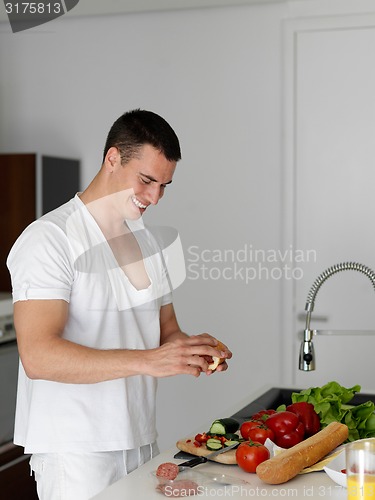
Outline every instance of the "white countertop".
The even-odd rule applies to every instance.
[[[281,485],[269,485],[262,482],[256,475],[244,472],[237,465],[224,465],[212,462],[196,466],[193,470],[203,475],[215,476],[225,475],[231,484],[219,484],[211,481],[205,476],[206,479],[193,498],[294,498],[298,500],[307,499],[315,500],[323,498],[346,500],[346,489],[338,485],[328,477],[324,471],[299,475],[286,483]],[[181,463],[185,460],[178,460],[173,458],[178,451],[177,447],[165,451],[127,476],[115,483],[99,494],[95,496],[93,500],[133,500],[137,499],[160,500],[169,496],[163,495],[155,489],[157,484],[152,474],[157,468],[159,464],[167,462]],[[232,408],[227,410],[226,414],[231,415],[243,408],[252,401],[267,391],[271,387],[264,387],[245,398]],[[209,423],[202,423],[202,428],[191,432],[191,437],[206,428]]]
[[[190,498],[280,498],[291,497],[297,500],[308,499],[315,500],[323,498],[328,498],[340,500],[347,500],[346,489],[332,481],[325,472],[316,472],[300,475],[282,485],[268,485],[262,482],[256,475],[244,472],[237,465],[223,465],[211,462],[195,467],[195,469],[203,475],[207,472],[218,476],[225,474],[235,484],[221,485],[216,485],[212,482],[208,482],[200,487],[197,494]],[[153,500],[161,500],[168,497],[156,491],[156,483],[152,473],[160,463],[171,461],[177,463],[183,463],[172,458],[178,449],[171,449],[165,452],[114,484],[93,499],[97,500],[134,500],[138,499]]]

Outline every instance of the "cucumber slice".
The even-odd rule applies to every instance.
[[[238,434],[234,433],[226,433],[225,436],[226,439],[229,440],[233,440],[237,441],[241,438],[240,437]]]
[[[219,439],[211,438],[207,440],[206,445],[207,449],[213,451],[219,450],[220,449],[224,447]]]
[[[212,433],[208,431],[207,433],[206,431],[206,435],[207,435],[209,439],[212,438],[217,438],[218,434],[216,433]]]
[[[218,419],[213,422],[209,430],[210,433],[215,434],[224,435],[228,433],[234,433],[239,430],[240,425],[238,421],[232,418],[224,418],[222,419]]]
[[[239,445],[240,443],[240,441],[236,440],[228,440],[224,442],[224,447],[230,446],[235,444]],[[236,449],[236,447],[232,448],[235,449]]]

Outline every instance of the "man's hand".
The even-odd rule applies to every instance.
[[[158,348],[147,351],[147,355],[145,360],[147,364],[142,371],[147,371],[148,374],[157,377],[165,377],[180,374],[188,374],[197,377],[203,372],[209,375],[213,373],[208,367],[211,361],[212,357],[219,357],[229,359],[233,356],[227,347],[225,350],[217,350],[218,341],[212,336],[206,333],[191,336],[187,336],[181,332],[180,336],[175,335],[171,340],[164,343]],[[225,371],[228,367],[227,363],[225,362],[215,370],[219,372]]]

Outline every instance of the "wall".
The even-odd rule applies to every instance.
[[[289,161],[285,163],[285,171],[291,174],[293,190],[287,200],[292,217],[286,217],[284,222],[285,234],[289,232],[296,247],[300,249],[313,248],[316,258],[302,262],[303,276],[293,282],[294,318],[288,329],[292,332],[302,332],[305,327],[306,314],[302,314],[302,320],[297,319],[304,308],[308,292],[317,276],[332,265],[347,261],[361,262],[374,270],[374,237],[371,230],[375,205],[372,189],[375,181],[373,165],[375,151],[374,146],[375,115],[372,103],[375,80],[373,57],[375,46],[375,14],[369,10],[363,14],[351,15],[318,16],[291,20],[286,27],[286,37],[290,64],[286,65],[287,84],[285,88],[290,104],[284,132]],[[314,342],[316,351],[316,370],[310,373],[300,372],[295,362],[288,367],[293,373],[296,387],[304,387],[308,384],[319,385],[333,379],[347,386],[361,385],[362,389],[374,390],[372,353],[375,346],[374,323],[375,319],[374,296],[370,281],[362,274],[351,271],[337,275],[326,282],[317,296],[310,326],[319,330]],[[301,342],[295,334],[294,359],[298,358]],[[360,330],[372,331],[372,334],[359,334]]]
[[[292,342],[288,334],[281,332],[281,261],[275,253],[282,247],[282,234],[282,20],[289,15],[299,15],[302,3],[310,10],[312,6],[310,1],[289,3],[99,17],[71,18],[67,16],[39,28],[13,35],[5,22],[0,25],[0,108],[0,151],[38,151],[49,154],[82,158],[84,187],[100,167],[102,147],[110,125],[123,111],[136,107],[151,109],[163,115],[173,126],[181,139],[183,155],[173,182],[159,206],[146,216],[146,222],[177,227],[184,246],[188,278],[175,294],[175,305],[182,328],[189,333],[210,332],[228,344],[234,353],[228,373],[195,379],[182,376],[160,380],[158,414],[161,449],[172,445],[176,440],[201,424],[226,415],[224,410],[260,386],[289,383],[282,371],[282,345]]]
[[[181,139],[183,155],[173,182],[161,203],[147,219],[148,223],[169,225],[179,229],[188,262],[196,258],[189,249],[194,246],[196,252],[243,248],[247,245],[263,249],[278,248],[280,239],[280,146],[279,137],[280,107],[280,6],[213,9],[74,19],[65,18],[38,28],[15,35],[7,33],[8,26],[1,26],[2,43],[0,48],[1,74],[0,151],[40,151],[44,153],[80,157],[83,165],[83,185],[87,184],[99,167],[106,133],[114,120],[125,110],[138,107],[154,110],[169,119]],[[176,291],[175,306],[182,326],[188,333],[211,332],[230,345],[234,355],[230,370],[224,375],[194,379],[182,376],[160,381],[158,416],[161,448],[171,444],[182,434],[198,426],[202,421],[221,416],[224,409],[243,396],[243,392],[252,390],[265,383],[276,384],[280,379],[280,360],[277,355],[279,314],[278,305],[279,281],[255,279],[247,284],[239,274],[237,279],[225,279],[219,275],[207,280],[188,271],[187,281]],[[226,264],[233,275],[235,262]],[[206,262],[207,266],[221,267],[220,263]],[[253,265],[246,261],[239,266]]]

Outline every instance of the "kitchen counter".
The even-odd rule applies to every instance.
[[[218,475],[224,474],[229,477],[232,484],[224,485],[216,485],[211,482],[202,485],[197,494],[190,498],[214,498],[218,497],[239,498],[293,498],[300,500],[304,498],[315,500],[323,498],[328,498],[340,500],[347,500],[346,490],[331,480],[325,472],[316,472],[300,475],[286,483],[281,485],[268,485],[264,483],[254,474],[248,474],[235,465],[223,465],[210,462],[196,467],[204,476],[205,472]],[[182,463],[172,458],[177,449],[170,449],[114,484],[93,499],[97,500],[114,500],[135,499],[160,500],[168,498],[155,490],[156,483],[152,473],[163,462],[172,461],[176,463]]]
[[[224,465],[212,462],[196,466],[193,470],[203,475],[205,479],[197,494],[191,498],[281,498],[290,497],[300,500],[304,498],[315,500],[323,498],[346,500],[346,489],[333,482],[324,471],[301,474],[286,483],[279,485],[269,485],[262,482],[256,475],[244,472],[236,465]],[[95,496],[93,500],[118,500],[143,498],[149,500],[161,500],[169,497],[155,490],[156,484],[155,478],[152,474],[157,468],[159,464],[166,462],[182,463],[184,459],[174,459],[174,455],[179,451],[175,447],[165,451],[127,476],[115,483],[99,494]],[[275,389],[268,387],[263,387],[235,405],[235,407],[226,410],[221,416],[240,416],[249,406],[250,402],[256,403],[257,410],[263,409],[259,406],[264,402],[264,395],[272,394]],[[208,476],[221,476],[226,475],[227,485],[208,480]],[[207,428],[211,422],[206,422],[198,429],[192,430],[190,437]],[[170,489],[168,496],[172,497]]]

